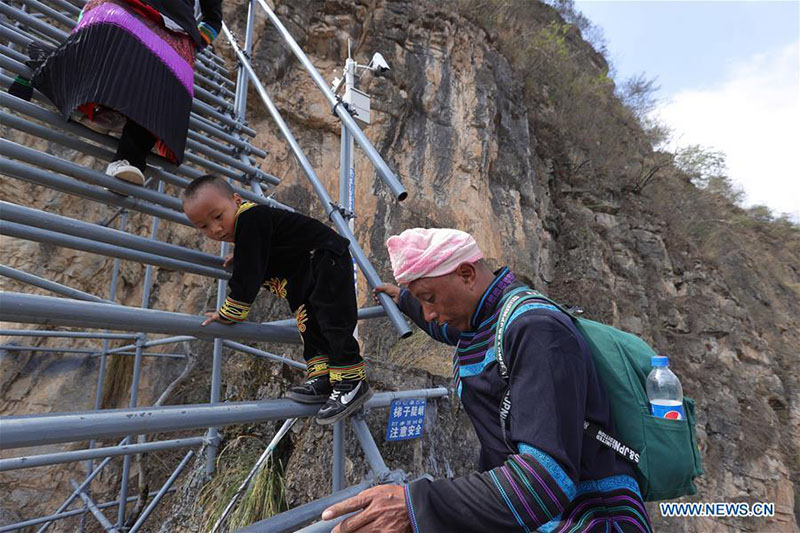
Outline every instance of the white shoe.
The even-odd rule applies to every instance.
[[[144,185],[145,179],[144,175],[137,167],[133,166],[126,160],[118,160],[110,163],[105,172],[109,175],[127,182],[137,185]]]

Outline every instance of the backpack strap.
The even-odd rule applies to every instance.
[[[496,326],[494,348],[499,374],[504,381],[509,385],[510,372],[503,353],[503,342],[508,322],[513,313],[525,303],[535,300],[543,301],[552,305],[575,320],[575,316],[567,309],[536,291],[525,288],[514,289],[506,299],[502,306]],[[607,433],[597,424],[584,420],[583,430],[596,440],[633,464],[638,465],[640,457],[640,452],[631,448]],[[510,420],[509,416],[511,408],[510,386],[508,386],[501,402],[499,413],[502,436],[509,448],[513,449],[507,438],[510,431]]]
[[[503,342],[507,325],[510,318],[517,309],[524,303],[534,300],[540,300],[552,305],[572,318],[572,316],[568,311],[558,304],[547,298],[539,292],[524,287],[513,290],[503,303],[496,326],[494,349],[499,371],[502,378],[507,382],[509,378],[509,370],[503,352]]]

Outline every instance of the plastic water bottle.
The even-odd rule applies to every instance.
[[[646,390],[650,405],[652,415],[656,417],[677,420],[684,419],[682,387],[678,378],[668,367],[670,363],[667,356],[652,356],[651,361],[652,369],[646,381]]]

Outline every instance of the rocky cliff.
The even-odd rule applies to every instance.
[[[716,208],[730,214],[738,207],[711,205],[677,169],[670,167],[644,188],[629,187],[597,165],[576,165],[585,131],[611,131],[626,147],[612,155],[632,167],[654,156],[636,122],[588,115],[581,131],[559,128],[555,81],[532,75],[521,52],[511,49],[513,24],[504,29],[475,13],[476,2],[437,3],[305,1],[278,4],[277,12],[326,80],[342,65],[350,39],[356,59],[365,62],[374,51],[381,51],[393,68],[387,76],[364,75],[359,88],[372,95],[372,124],[364,130],[406,186],[410,198],[397,205],[364,156],[356,150],[356,237],[385,279],[392,279],[384,244],[387,237],[413,226],[453,226],[472,233],[494,265],[509,265],[524,281],[562,301],[582,305],[587,315],[640,335],[669,356],[687,395],[697,400],[697,429],[705,470],[692,501],[776,502],[776,516],[770,519],[663,519],[654,505],[650,512],[657,529],[689,531],[797,531],[800,427],[798,376],[800,337],[800,243],[795,232],[789,242],[762,223],[708,228]],[[253,60],[264,84],[330,192],[337,191],[340,128],[320,94],[263,16],[258,16]],[[94,393],[74,385],[97,371],[94,359],[24,354],[4,356],[0,383],[4,413],[37,412],[68,409],[91,408]],[[370,321],[358,327],[378,388],[407,388],[445,382],[450,373],[450,352],[419,333],[399,343],[387,321]],[[436,422],[421,440],[408,444],[380,444],[388,465],[413,474],[460,475],[475,467],[477,440],[457,403],[438,401]],[[6,238],[2,244],[9,264],[100,294],[108,284],[111,261]],[[329,445],[330,431],[302,423],[277,452],[285,464],[286,503],[293,506],[328,493],[330,468],[326,454],[315,452]],[[262,168],[283,179],[275,198],[321,219],[324,215],[300,169],[253,90],[247,111],[259,145],[271,151]],[[298,374],[239,354],[226,356],[224,397],[239,400],[278,395]],[[79,469],[38,469],[36,481],[26,471],[0,478],[25,516],[50,511]],[[206,279],[159,269],[151,302],[154,308],[198,313],[213,303],[214,289]],[[204,510],[192,494],[202,483],[199,461],[178,497],[160,511],[163,531],[199,530]],[[86,209],[79,201],[4,180],[3,199],[73,215]],[[210,347],[199,343],[186,348],[198,355],[199,364],[169,402],[204,401]],[[184,363],[157,360],[146,367],[142,403],[152,402]],[[604,77],[604,62],[573,31],[566,34],[565,47],[583,51],[563,67]],[[140,306],[142,266],[123,262],[120,302]],[[526,8],[528,35],[562,21],[551,8],[533,3]],[[251,436],[267,442],[276,427],[228,428],[223,446]],[[185,229],[166,223],[161,239],[214,251]],[[352,435],[348,439],[348,482],[358,482],[366,469]],[[153,485],[163,478],[179,456],[177,452],[150,462]],[[233,28],[242,28],[246,11],[236,2],[225,5],[225,16]],[[264,297],[257,317],[286,317],[286,307]],[[128,230],[147,235],[147,218],[134,216]],[[376,411],[369,423],[379,437],[385,414]],[[107,217],[112,210],[93,206],[90,219]],[[292,354],[297,350],[268,344],[265,349]],[[363,305],[369,301],[363,279],[359,292]],[[598,93],[596,107],[609,99],[608,93]],[[110,489],[117,473],[102,483]]]

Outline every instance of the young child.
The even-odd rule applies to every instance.
[[[192,181],[182,194],[183,210],[192,223],[210,239],[234,243],[233,270],[228,286],[229,294],[223,306],[209,316],[203,325],[216,321],[227,323],[244,321],[262,285],[279,297],[287,299],[291,310],[296,313],[297,325],[303,341],[308,372],[306,381],[287,391],[287,397],[302,403],[324,403],[316,417],[318,424],[327,425],[340,420],[359,408],[373,393],[365,379],[365,363],[360,355],[358,343],[353,336],[357,315],[351,256],[348,249],[349,241],[318,221],[303,215],[268,206],[245,202],[223,178],[206,175]]]

